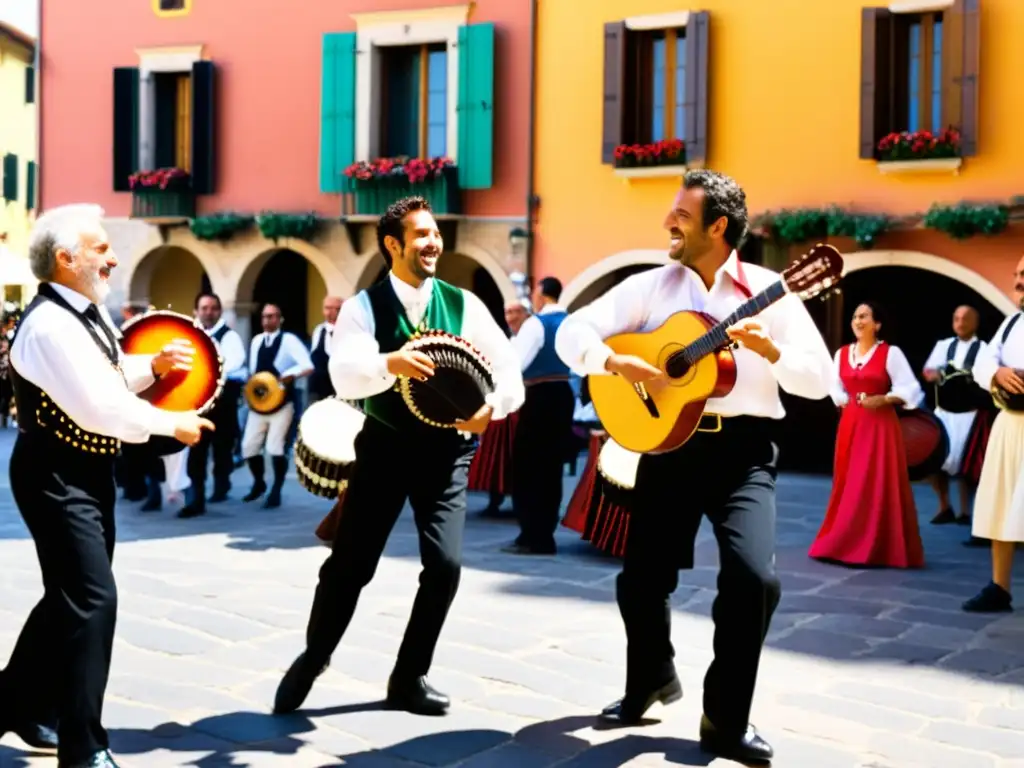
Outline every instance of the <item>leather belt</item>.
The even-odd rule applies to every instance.
[[[529,386],[542,383],[563,382],[569,383],[569,377],[562,375],[553,375],[551,376],[544,376],[531,379],[524,382],[525,386]]]

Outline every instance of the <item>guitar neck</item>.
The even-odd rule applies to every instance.
[[[704,357],[730,344],[726,329],[743,319],[757,315],[769,306],[784,297],[787,292],[784,282],[780,280],[742,304],[731,314],[709,330],[702,336],[684,348],[680,353],[686,361],[688,365],[692,365]]]

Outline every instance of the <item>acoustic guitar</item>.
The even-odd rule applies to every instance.
[[[756,315],[791,292],[806,300],[834,286],[841,277],[843,261],[839,252],[830,245],[818,244],[781,273],[780,280],[747,301],[721,322],[703,312],[687,310],[674,313],[659,327],[651,331],[618,334],[604,341],[617,354],[637,356],[665,372],[666,378],[634,385],[619,375],[588,376],[591,397],[602,426],[620,446],[636,453],[660,453],[674,450],[686,442],[697,429],[708,399],[723,397],[731,391],[736,381],[736,366],[726,329],[743,319]]]

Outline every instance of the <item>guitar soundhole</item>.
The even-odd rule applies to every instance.
[[[683,377],[690,371],[690,367],[682,354],[674,354],[667,359],[665,369],[668,376],[673,379],[678,379]]]

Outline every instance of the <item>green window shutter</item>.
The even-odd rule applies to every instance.
[[[31,104],[35,103],[35,68],[32,66],[28,66],[25,71],[25,104]]]
[[[139,116],[139,95],[140,77],[138,68],[114,68],[113,73],[113,190],[118,191],[130,191],[129,177],[138,170]]]
[[[460,187],[464,189],[489,189],[493,183],[494,73],[494,23],[460,26],[458,39],[459,67],[457,111],[458,118],[458,145],[457,166]]]
[[[356,63],[356,33],[324,33],[322,47],[322,78],[320,144],[320,191],[326,193],[339,193],[343,191],[344,178],[341,172],[355,160]]]
[[[36,194],[36,182],[37,166],[34,161],[28,161],[27,166],[26,191],[26,210],[31,211],[35,208]]]
[[[8,202],[15,202],[18,198],[18,159],[16,155],[9,153],[4,155],[3,160],[3,199]]]
[[[206,195],[213,194],[216,188],[216,68],[212,61],[196,61],[192,67],[191,98],[191,185],[194,193]]]

